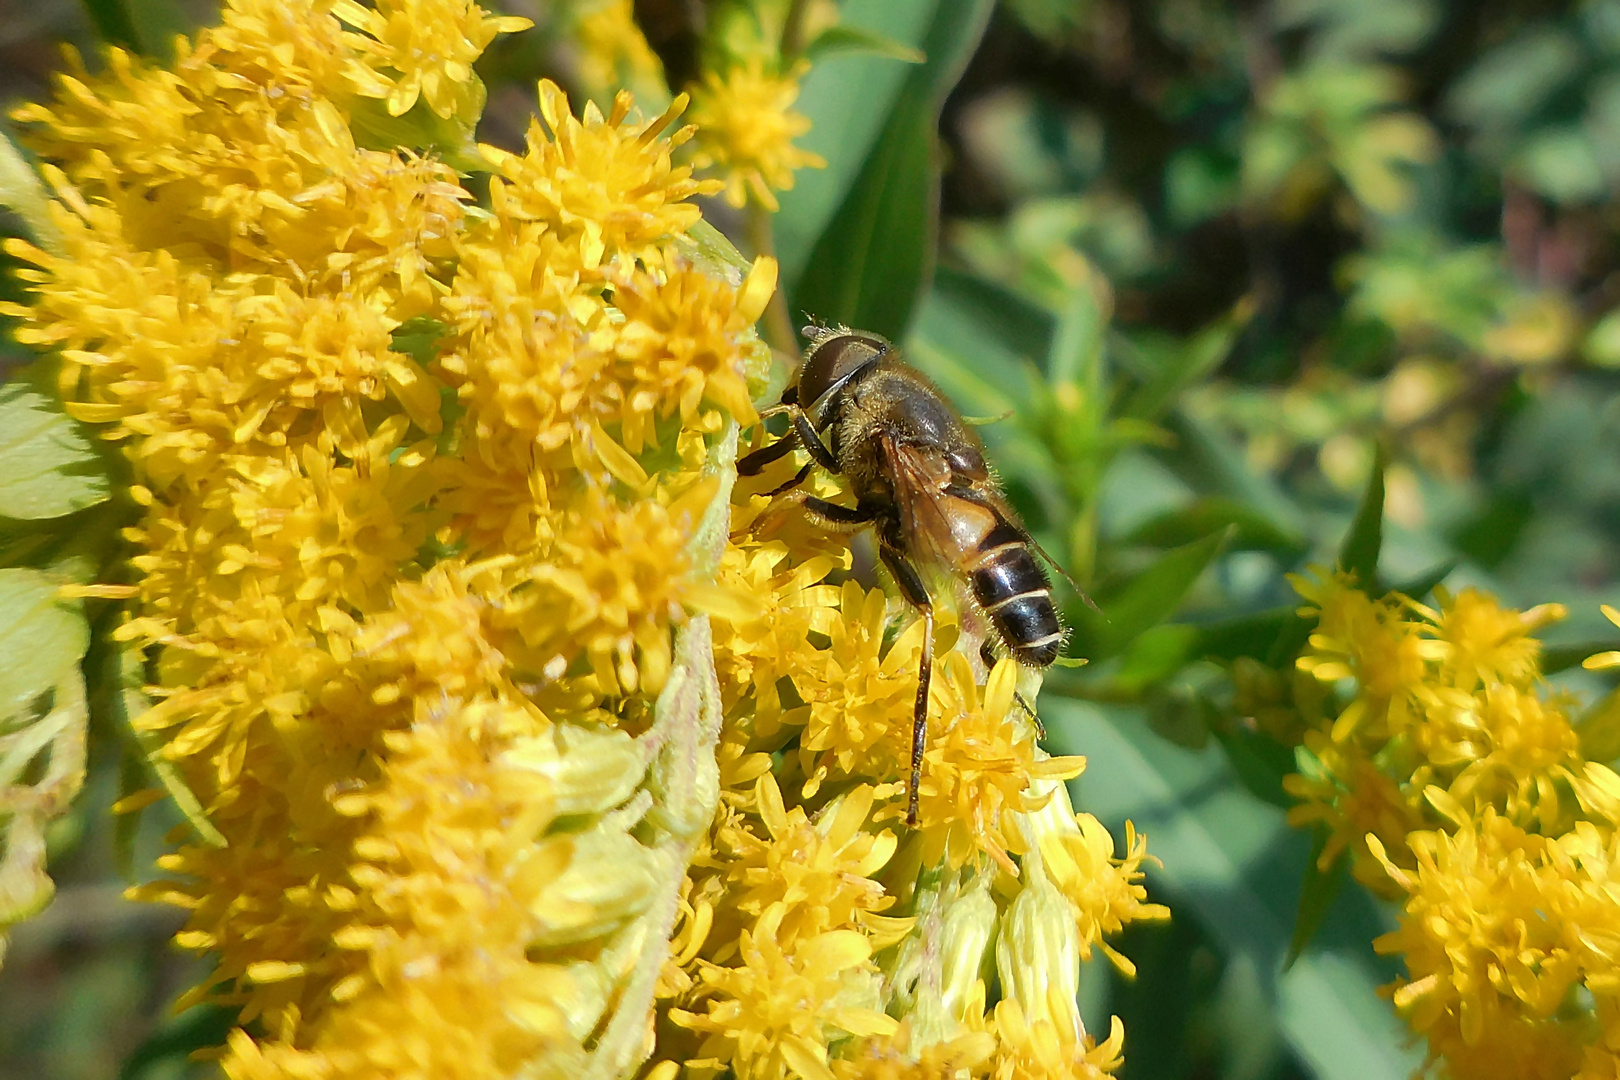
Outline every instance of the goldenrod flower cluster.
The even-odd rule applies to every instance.
[[[151,708],[140,716],[208,818],[160,862],[167,877],[135,892],[190,912],[178,942],[217,961],[191,996],[241,1010],[222,1063],[230,1077],[717,1076],[764,1080],[878,1076],[1099,1077],[1118,1068],[1124,1033],[1088,1034],[1074,1002],[1080,962],[1117,930],[1167,913],[1144,899],[1142,844],[1072,810],[1063,784],[1083,763],[1041,753],[1011,660],[984,674],[941,633],[918,829],[902,824],[921,625],[880,590],[829,581],[849,552],[770,504],[777,471],[735,489],[735,453],[771,360],[752,328],[775,288],[775,263],[723,258],[690,198],[720,190],[674,158],[692,128],[670,129],[684,102],[643,121],[622,93],[606,116],[546,83],[522,153],[483,148],[486,204],[431,150],[366,148],[382,113],[425,145],[476,120],[484,95],[470,64],[495,35],[521,28],[464,0],[228,0],[221,26],[180,42],[169,69],[112,50],[99,74],[75,65],[52,102],[16,112],[56,193],[55,236],[7,249],[31,265],[19,338],[55,352],[65,408],[121,446],[133,475],[129,606],[116,637],[144,657]]]
[[[1375,599],[1340,574],[1295,582],[1320,622],[1298,667],[1326,683],[1353,685],[1353,695],[1337,715],[1304,735],[1311,767],[1285,784],[1300,801],[1289,819],[1329,830],[1323,868],[1349,849],[1357,878],[1404,905],[1399,928],[1374,942],[1379,950],[1403,957],[1408,973],[1390,989],[1397,1008],[1430,1045],[1430,1059],[1448,1077],[1596,1079],[1620,1070],[1620,979],[1620,780],[1608,767],[1586,760],[1565,698],[1542,688],[1536,630],[1564,615],[1558,604],[1513,612],[1482,591],[1438,592],[1436,609],[1394,594]]]

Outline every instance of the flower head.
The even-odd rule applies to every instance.
[[[793,146],[793,140],[809,131],[811,121],[791,109],[799,94],[799,79],[807,68],[799,66],[779,75],[768,72],[762,59],[754,57],[723,72],[710,70],[694,92],[691,118],[697,129],[694,160],[700,168],[712,168],[724,176],[724,194],[730,204],[741,208],[750,197],[773,212],[779,208],[774,192],[794,187],[793,171],[806,167],[823,168],[827,162],[820,156]]]

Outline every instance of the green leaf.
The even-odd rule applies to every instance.
[[[1287,827],[1282,810],[1253,797],[1242,788],[1221,751],[1212,745],[1197,751],[1171,745],[1148,731],[1138,708],[1103,708],[1048,694],[1041,707],[1052,752],[1086,754],[1089,768],[1071,786],[1076,806],[1094,814],[1118,833],[1128,819],[1146,836],[1148,851],[1163,863],[1149,874],[1149,899],[1170,904],[1175,920],[1196,919],[1229,958],[1241,957],[1265,976],[1265,1001],[1306,1074],[1321,1080],[1406,1080],[1422,1061],[1422,1054],[1377,988],[1395,976],[1395,964],[1374,954],[1369,942],[1389,927],[1389,916],[1361,889],[1346,889],[1326,913],[1318,938],[1334,945],[1307,950],[1286,972],[1281,970],[1292,935],[1295,883],[1301,880],[1310,845],[1305,835]]]
[[[1122,415],[1149,420],[1159,420],[1182,391],[1213,373],[1226,358],[1255,310],[1254,302],[1246,298],[1228,314],[1184,341],[1157,341],[1154,348],[1139,343],[1138,350],[1152,360],[1150,372],[1141,385],[1126,401],[1120,411]]]
[[[841,22],[828,28],[806,47],[804,56],[814,62],[818,62],[827,56],[843,52],[863,53],[911,64],[923,64],[928,57],[922,50],[860,27]]]
[[[937,123],[945,95],[958,78],[981,34],[991,6],[986,0],[975,0],[970,11],[954,5],[937,13],[926,37],[927,62],[911,69],[879,136],[837,212],[826,225],[798,276],[789,278],[790,308],[830,322],[868,329],[898,340],[903,336],[931,270],[936,237],[938,190]]]
[[[27,157],[4,128],[0,126],[0,206],[9,209],[21,219],[31,238],[41,247],[54,252],[61,251],[61,236],[49,213],[51,198],[42,180]]]
[[[46,872],[45,827],[69,808],[83,781],[88,713],[84,680],[78,665],[89,643],[89,631],[79,603],[60,599],[58,581],[31,569],[0,569],[0,929],[35,913],[48,903],[55,889]]]
[[[1188,592],[1206,568],[1228,543],[1232,531],[1226,530],[1167,552],[1141,573],[1100,601],[1101,613],[1079,604],[1070,610],[1077,647],[1071,651],[1096,660],[1115,655],[1141,634],[1172,616]]]
[[[141,729],[135,722],[150,706],[150,701],[143,692],[143,660],[139,648],[126,646],[112,655],[110,662],[117,665],[111,686],[110,703],[113,717],[132,738],[145,764],[202,841],[213,847],[227,847],[226,838],[212,825],[202,804],[186,783],[174,762],[163,754],[163,738],[158,733]]]
[[[886,125],[900,93],[916,69],[885,57],[851,51],[828,55],[805,76],[795,108],[812,122],[810,130],[797,144],[824,157],[825,168],[801,170],[795,177],[795,187],[780,194],[781,211],[771,220],[783,286],[790,295],[817,245],[853,188]],[[938,0],[847,0],[838,9],[841,23],[912,48],[924,48],[933,24],[947,6]]]
[[[175,35],[187,33],[193,24],[174,0],[83,0],[86,11],[103,42],[164,60],[171,55]]]
[[[1302,621],[1292,606],[1284,606],[1202,625],[1196,654],[1207,659],[1228,661],[1243,657],[1263,660],[1270,656],[1278,640],[1293,623]]]
[[[1320,868],[1319,860],[1331,836],[1329,830],[1317,829],[1301,886],[1299,904],[1284,966],[1285,971],[1296,962],[1320,929],[1345,881],[1348,862],[1341,854],[1326,871]]]
[[[1371,593],[1377,593],[1377,566],[1382,543],[1382,530],[1385,499],[1385,472],[1387,465],[1387,454],[1381,442],[1377,448],[1368,484],[1354,518],[1341,546],[1338,562],[1338,568],[1354,577],[1360,588]]]
[[[1161,423],[1174,439],[1174,447],[1159,458],[1194,490],[1212,495],[1222,495],[1250,508],[1254,513],[1270,520],[1278,531],[1292,535],[1306,535],[1307,518],[1274,478],[1253,468],[1242,451],[1227,434],[1213,423],[1184,409],[1172,408]]]
[[[1184,624],[1164,624],[1146,630],[1131,642],[1113,679],[1114,683],[1128,692],[1137,692],[1166,680],[1197,656],[1200,639],[1199,628]]]
[[[104,467],[78,425],[54,402],[19,378],[0,385],[0,516],[28,520],[57,518],[106,500],[109,495],[109,482]]]
[[[1216,496],[1200,499],[1186,507],[1152,519],[1139,526],[1125,538],[1125,543],[1162,547],[1184,544],[1229,527],[1233,529],[1232,547],[1236,549],[1267,550],[1290,556],[1301,553],[1306,546],[1303,537],[1280,530],[1275,522],[1244,504],[1231,499]]]
[[[0,569],[0,722],[23,713],[36,698],[59,685],[76,666],[89,644],[89,629],[78,603],[59,597],[60,582],[34,569]]]
[[[238,1022],[238,1010],[211,1004],[201,1004],[168,1018],[123,1061],[117,1080],[148,1080],[185,1075],[196,1052],[220,1047]]]
[[[1296,771],[1293,749],[1265,735],[1241,729],[1226,729],[1216,726],[1213,730],[1237,776],[1247,790],[1263,801],[1287,810],[1296,801],[1283,790],[1282,779]]]
[[[1553,675],[1580,666],[1587,657],[1603,652],[1620,651],[1620,641],[1608,640],[1558,646],[1544,646],[1541,653],[1540,669],[1543,675]]]
[[[1446,560],[1434,567],[1394,586],[1392,590],[1414,600],[1420,600],[1444,582],[1459,563],[1459,559],[1453,558]]]

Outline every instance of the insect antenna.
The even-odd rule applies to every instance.
[[[1084,602],[1088,606],[1099,614],[1104,614],[1101,608],[1089,595],[1068,573],[1059,562],[1046,551],[1033,536],[1026,531],[1025,537],[1030,545],[1052,569],[1065,580]]]

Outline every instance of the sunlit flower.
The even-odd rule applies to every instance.
[[[789,952],[778,942],[777,933],[786,905],[777,905],[763,914],[753,931],[742,930],[739,940],[740,967],[702,966],[700,996],[705,999],[706,1012],[671,1011],[676,1023],[708,1034],[690,1067],[704,1074],[733,1069],[740,1080],[783,1080],[791,1074],[808,1080],[832,1080],[827,1043],[838,1038],[893,1035],[897,1023],[878,1008],[878,980],[868,939],[854,930],[832,930],[800,942]]]
[[[686,201],[693,195],[716,193],[717,184],[691,179],[691,167],[673,165],[671,151],[691,137],[694,129],[686,126],[660,137],[686,107],[686,97],[677,97],[663,115],[640,123],[627,123],[633,103],[628,92],[620,92],[608,117],[588,102],[581,120],[573,117],[564,93],[548,80],[539,86],[541,118],[530,123],[525,153],[519,155],[484,146],[498,176],[491,181],[491,206],[498,215],[511,219],[544,222],[571,241],[579,243],[585,268],[595,268],[607,252],[636,252],[685,230],[701,217],[698,208]]]
[[[1021,734],[1012,714],[1018,664],[1009,658],[998,662],[982,690],[975,684],[967,658],[954,650],[946,656],[934,678],[930,729],[919,796],[919,828],[925,839],[925,850],[956,867],[977,850],[984,852],[1006,867],[1011,865],[1007,852],[1010,812],[1031,810],[1042,802],[1031,790],[1032,779],[1070,779],[1084,768],[1083,758],[1036,758],[1033,742]]]
[[[1385,866],[1409,896],[1400,929],[1377,940],[1379,951],[1401,953],[1409,973],[1394,989],[1394,1004],[1436,1048],[1448,1052],[1456,1066],[1502,1054],[1501,1061],[1531,1064],[1523,1050],[1534,1046],[1550,1056],[1522,1075],[1569,1076],[1584,1040],[1581,1023],[1565,1023],[1558,1015],[1572,987],[1591,977],[1597,990],[1608,990],[1620,946],[1620,909],[1613,897],[1620,854],[1614,835],[1583,825],[1564,838],[1552,839],[1527,834],[1488,808],[1477,822],[1466,821],[1455,833],[1422,832],[1406,838],[1418,861],[1414,871]]]
[[[1123,1063],[1124,1028],[1119,1018],[1113,1018],[1109,1038],[1098,1043],[1089,1034],[1078,1038],[1068,1036],[1048,1019],[1030,1020],[1016,1000],[1006,999],[995,1006],[993,1029],[1000,1045],[989,1076],[995,1080],[1049,1080],[1054,1077],[1100,1080],[1117,1072]]]
[[[514,16],[490,16],[470,0],[377,0],[373,9],[351,0],[337,0],[331,10],[339,19],[364,33],[346,35],[346,42],[366,59],[351,61],[346,70],[360,95],[385,99],[388,114],[398,117],[413,108],[420,96],[439,117],[461,116],[473,121],[482,109],[484,95],[471,66],[497,35],[528,29],[531,20]]]
[[[763,837],[735,826],[721,831],[720,842],[733,851],[728,873],[734,891],[732,905],[742,914],[758,917],[778,905],[784,913],[778,924],[778,940],[784,947],[829,930],[876,926],[865,918],[889,907],[895,900],[873,879],[894,853],[897,841],[892,829],[876,833],[864,831],[872,810],[873,790],[868,786],[856,787],[813,823],[802,808],[785,809],[777,782],[768,774],[758,781],[756,804],[767,835]]]
[[[826,166],[822,156],[793,146],[793,140],[809,131],[810,120],[792,109],[806,67],[797,67],[781,74],[770,73],[761,58],[753,57],[722,72],[709,70],[693,93],[692,121],[697,127],[694,161],[701,168],[711,168],[724,177],[725,197],[730,204],[741,208],[750,197],[773,212],[779,208],[774,192],[793,188],[795,169]]]

